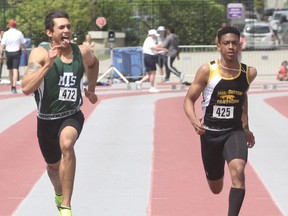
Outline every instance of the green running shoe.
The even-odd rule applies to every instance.
[[[60,206],[59,209],[60,216],[72,216],[72,212],[70,207],[66,207]]]
[[[55,194],[55,202],[58,209],[60,210],[60,209],[62,202],[62,194]]]

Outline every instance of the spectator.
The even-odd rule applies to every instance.
[[[245,50],[246,48],[246,39],[243,33],[242,33],[240,37],[240,39],[241,51]]]
[[[167,57],[164,52],[159,52],[158,57],[158,64],[160,71],[160,76],[163,77],[164,75],[164,66],[166,63]],[[159,35],[157,39],[157,44],[162,45],[166,37],[166,31],[164,26],[159,26],[157,29],[157,31]]]
[[[239,61],[243,60],[242,59],[242,51],[246,49],[246,39],[243,33],[242,33],[240,37],[240,42],[241,50],[239,50]]]
[[[154,29],[152,29],[148,31],[148,35],[145,40],[143,45],[144,63],[146,69],[146,73],[148,73],[139,81],[135,81],[137,89],[141,89],[141,86],[143,82],[149,79],[150,85],[150,87],[149,92],[154,93],[159,92],[159,89],[155,88],[155,81],[156,65],[158,61],[158,51],[162,51],[166,50],[164,49],[159,46],[157,46],[157,37],[159,36],[158,32]]]
[[[11,85],[11,92],[13,93],[17,93],[16,86],[16,84],[19,78],[19,71],[20,61],[22,49],[23,47],[23,52],[26,53],[26,41],[22,32],[16,29],[16,22],[15,20],[11,20],[10,19],[9,24],[10,29],[4,33],[3,37],[1,41],[0,52],[0,60],[3,61],[3,53],[4,49],[6,50],[5,55],[6,53],[7,63],[7,69],[9,70],[9,74]]]
[[[86,34],[85,38],[85,42],[84,40],[83,45],[85,45],[90,49],[93,54],[94,52],[95,43],[91,40],[91,35],[90,34]]]
[[[166,29],[166,33],[167,35],[164,41],[161,45],[163,47],[167,49],[168,50],[166,54],[167,58],[166,65],[165,63],[166,73],[165,80],[163,81],[169,81],[171,72],[177,76],[179,78],[180,82],[182,82],[184,78],[184,73],[177,70],[173,65],[173,63],[176,57],[179,58],[179,51],[180,53],[179,44],[179,36],[175,34],[174,29],[171,27],[167,27]]]
[[[288,71],[287,67],[288,65],[288,61],[285,60],[282,62],[277,74],[277,80],[282,81],[287,81],[288,79]]]

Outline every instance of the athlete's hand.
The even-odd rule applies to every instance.
[[[98,101],[98,98],[96,94],[95,93],[95,92],[88,91],[85,87],[84,90],[85,95],[93,105],[94,104]]]
[[[201,119],[195,119],[192,123],[195,130],[198,135],[201,135],[205,133],[205,129],[203,127],[201,123]]]
[[[252,148],[255,144],[255,138],[252,132],[251,131],[246,129],[245,132],[246,137],[247,141],[248,148]]]
[[[62,46],[60,45],[55,45],[57,46],[53,46],[48,52],[48,57],[47,61],[48,61],[50,66],[53,65],[55,59],[58,55],[59,51],[59,48]]]

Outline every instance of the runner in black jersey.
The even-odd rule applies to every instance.
[[[74,145],[80,134],[84,123],[84,117],[80,108],[83,102],[81,88],[81,80],[85,70],[88,78],[88,87],[84,90],[85,95],[93,104],[97,102],[97,97],[95,93],[95,89],[99,68],[99,64],[98,60],[85,45],[78,45],[71,43],[72,32],[68,14],[64,11],[54,10],[49,13],[45,19],[45,25],[46,33],[49,38],[49,44],[37,47],[32,50],[29,57],[27,71],[23,77],[22,88],[24,94],[28,95],[33,93],[34,95],[38,110],[37,117],[37,134],[40,148],[47,165],[47,172],[56,193],[55,200],[61,216],[72,216],[71,204],[76,164],[76,159],[74,149]]]
[[[195,129],[196,133],[200,135],[202,158],[205,171],[210,190],[215,194],[221,193],[223,186],[223,182],[225,161],[227,161],[232,183],[229,198],[229,203],[228,216],[235,216],[239,214],[245,194],[245,176],[244,172],[247,161],[248,153],[248,148],[252,148],[255,143],[255,138],[248,125],[248,106],[247,93],[250,83],[255,79],[257,72],[255,68],[244,64],[238,61],[238,55],[241,50],[240,39],[240,33],[237,28],[231,26],[227,26],[217,30],[217,35],[218,39],[217,48],[221,55],[221,58],[210,62],[201,66],[198,70],[184,100],[184,109],[188,118]],[[202,109],[203,113],[201,118],[197,117],[195,110],[195,103],[202,93]]]

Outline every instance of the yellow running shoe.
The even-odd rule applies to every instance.
[[[60,216],[72,216],[72,212],[70,207],[66,207],[60,206],[59,209]]]
[[[55,202],[58,209],[60,210],[60,209],[62,202],[62,194],[55,194]]]

